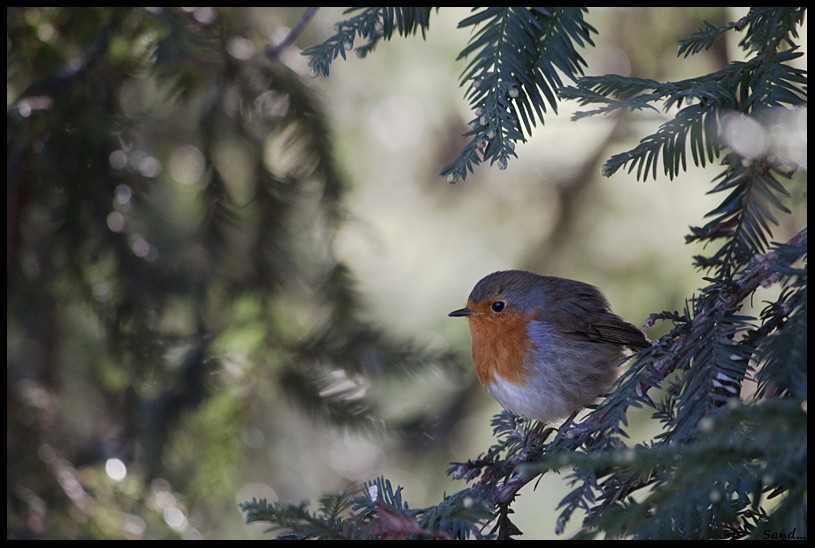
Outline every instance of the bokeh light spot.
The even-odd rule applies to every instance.
[[[127,477],[127,469],[124,462],[117,458],[109,458],[105,464],[105,472],[114,482],[121,482]]]
[[[372,109],[369,119],[369,124],[374,135],[388,147],[397,150],[403,150],[411,148],[418,144],[424,134],[425,126],[425,114],[424,109],[418,101],[411,97],[397,95],[385,98]]]

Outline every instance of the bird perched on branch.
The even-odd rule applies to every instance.
[[[618,374],[618,367],[629,351],[647,348],[651,343],[642,331],[612,312],[607,301],[597,288],[586,283],[562,278],[543,276],[528,271],[511,270],[492,273],[480,280],[469,295],[466,307],[450,312],[449,317],[467,317],[472,337],[472,355],[478,380],[503,407],[520,416],[546,422],[550,422],[565,418],[590,404],[607,391]]]

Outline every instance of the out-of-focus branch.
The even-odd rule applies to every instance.
[[[291,45],[303,30],[308,22],[314,15],[319,8],[317,7],[307,7],[297,24],[293,27],[285,38],[275,46],[267,46],[266,51],[267,57],[273,60],[277,60],[282,52],[290,45]]]

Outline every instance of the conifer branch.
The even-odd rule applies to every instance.
[[[544,443],[551,431],[528,430],[513,437],[514,428],[499,421],[496,433],[510,436],[505,443],[494,448],[494,453],[485,455],[486,459],[460,463],[450,470],[454,477],[472,479],[480,476],[479,484],[492,488],[491,506],[498,512],[506,512],[520,490],[546,470],[562,467],[567,462],[580,462],[571,457],[583,447],[588,455],[600,439],[605,451],[618,451],[613,458],[618,460],[634,459],[633,455],[611,441],[622,433],[618,425],[624,422],[629,406],[656,405],[647,396],[648,392],[683,365],[683,361],[698,343],[699,334],[709,332],[708,319],[713,316],[728,317],[757,289],[777,282],[781,272],[785,272],[789,265],[805,255],[807,246],[807,230],[803,229],[785,244],[778,245],[768,253],[756,256],[737,278],[732,285],[705,302],[688,324],[681,327],[680,334],[670,334],[646,350],[633,357],[636,361],[631,371],[624,375],[610,396],[579,423],[569,420],[562,425],[553,441],[548,444]],[[562,531],[572,512],[567,505],[557,528]],[[641,482],[627,485],[625,496],[647,485]],[[587,491],[573,500],[581,506],[583,498],[593,496]],[[501,448],[508,451],[505,460],[497,458]],[[693,423],[691,428],[695,431],[697,424]]]
[[[709,24],[680,44],[677,52],[684,57],[706,50],[725,32],[745,32],[741,47],[755,54],[745,62],[734,62],[709,75],[670,83],[614,75],[578,78],[574,86],[564,87],[561,76],[575,79],[583,67],[576,49],[590,43],[591,27],[583,23],[581,11],[495,7],[477,9],[459,25],[476,30],[460,57],[470,59],[460,79],[469,86],[466,95],[476,113],[465,136],[471,138],[458,158],[442,172],[454,183],[487,159],[502,167],[550,108],[556,111],[558,96],[597,107],[575,118],[618,110],[678,109],[677,114],[633,149],[613,156],[602,169],[607,176],[625,166],[640,179],[655,178],[659,169],[672,178],[687,169],[688,155],[696,166],[714,162],[726,147],[725,169],[714,181],[713,192],[727,192],[705,226],[692,228],[687,242],[721,243],[711,257],[695,257],[695,265],[711,272],[700,294],[686,301],[684,310],[654,314],[649,321],[669,320],[674,327],[650,347],[628,358],[629,365],[605,399],[580,419],[570,418],[557,430],[519,419],[506,411],[492,418],[496,443],[476,458],[453,464],[447,474],[471,484],[434,507],[413,511],[383,479],[374,483],[384,498],[363,500],[357,508],[374,527],[361,532],[372,537],[449,538],[511,538],[522,533],[512,521],[512,506],[521,488],[550,470],[572,469],[567,478],[572,490],[560,501],[557,533],[581,510],[586,516],[578,537],[690,538],[755,538],[761,528],[805,521],[806,487],[797,476],[806,466],[806,270],[807,228],[783,244],[770,242],[778,216],[791,214],[788,189],[782,180],[794,171],[769,154],[747,157],[719,137],[724,116],[756,117],[769,109],[806,107],[807,73],[790,63],[802,55],[793,41],[804,16],[804,8],[753,8],[744,18],[720,27]],[[663,431],[646,442],[632,446],[627,439],[628,415],[633,408],[650,408]],[[754,319],[741,309],[760,287],[782,286],[781,294]],[[742,383],[754,377],[758,388],[751,398],[741,396]],[[765,499],[784,494],[783,502],[770,509],[763,506]],[[469,507],[480,511],[469,516],[457,512]]]

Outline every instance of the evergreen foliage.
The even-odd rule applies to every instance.
[[[573,81],[580,74],[585,63],[575,46],[593,45],[591,34],[597,31],[582,19],[586,8],[559,8],[487,7],[473,9],[473,14],[460,22],[459,28],[473,28],[473,35],[458,59],[472,58],[461,75],[461,85],[467,87],[466,96],[475,114],[465,135],[469,140],[456,160],[441,171],[451,183],[464,178],[479,164],[487,160],[503,169],[515,152],[516,142],[525,142],[538,120],[542,123],[548,108],[557,113],[557,93],[563,86],[562,75]],[[396,29],[404,37],[421,29],[423,34],[429,29],[429,18],[432,8],[350,8],[347,13],[362,12],[336,24],[337,33],[323,43],[304,50],[315,73],[327,76],[331,62],[353,48],[356,35],[370,40],[355,51],[363,57],[369,53],[380,39],[390,39]]]
[[[187,509],[212,503],[212,491],[224,491],[248,460],[249,446],[233,439],[266,413],[295,409],[324,424],[341,424],[353,431],[381,428],[380,401],[364,391],[369,378],[401,380],[432,365],[450,365],[453,356],[391,334],[364,317],[352,272],[334,255],[333,240],[343,219],[346,183],[335,162],[328,123],[313,90],[300,75],[283,63],[269,61],[261,48],[236,56],[229,38],[255,32],[239,11],[198,8],[10,8],[8,12],[7,206],[8,326],[8,537],[17,538],[196,537]],[[112,462],[128,467],[125,482],[111,489],[104,466]],[[183,518],[168,526],[167,510]],[[121,527],[135,522],[136,533]]]
[[[313,513],[308,510],[309,502],[304,502],[297,506],[254,499],[241,504],[249,522],[271,522],[271,531],[282,529],[288,531],[277,538],[303,540],[312,539],[363,540],[375,538],[384,540],[429,539],[449,540],[480,535],[474,524],[490,518],[490,511],[485,507],[475,505],[473,498],[462,492],[447,498],[439,505],[423,509],[411,509],[402,497],[401,486],[394,490],[391,482],[379,476],[374,480],[364,483],[361,494],[354,496],[346,491],[322,496],[319,509]]]
[[[284,422],[301,413],[317,423],[365,433],[379,429],[385,402],[366,387],[458,365],[455,355],[394,334],[368,318],[350,266],[338,259],[333,241],[346,218],[347,182],[335,159],[330,123],[310,84],[267,44],[250,13],[239,9],[30,7],[7,9],[7,538],[193,538],[207,535],[191,524],[192,509],[216,522],[224,496],[237,521],[232,480],[249,467],[250,452],[270,454],[280,442]],[[577,538],[765,539],[766,531],[807,536],[807,228],[779,242],[776,226],[788,225],[803,206],[793,200],[796,181],[807,169],[773,148],[744,148],[740,138],[752,131],[793,135],[792,121],[806,109],[807,72],[793,64],[805,55],[796,43],[805,7],[753,8],[737,21],[721,25],[706,22],[676,48],[681,59],[700,54],[736,32],[747,58],[709,74],[674,82],[614,75],[585,77],[581,49],[595,45],[586,8],[474,7],[458,26],[473,33],[461,52],[461,85],[473,113],[461,152],[441,173],[451,182],[463,180],[483,161],[504,168],[535,129],[567,99],[586,108],[574,117],[663,111],[670,119],[630,150],[617,153],[602,168],[607,176],[625,169],[640,179],[679,178],[690,166],[718,166],[709,190],[722,200],[686,237],[707,250],[693,259],[706,283],[682,308],[653,314],[670,332],[630,359],[626,371],[600,405],[556,430],[503,413],[493,417],[494,444],[472,459],[453,463],[447,474],[467,485],[432,506],[413,508],[401,488],[384,477],[320,498],[316,507],[253,498],[239,504],[248,522],[269,524],[269,532],[283,539],[509,539],[522,533],[512,518],[518,490],[548,473],[565,472],[571,490],[559,504],[558,531],[582,519]],[[432,7],[351,8],[331,38],[304,51],[313,72],[326,77],[335,59],[369,55],[383,40],[429,33]],[[630,410],[647,409],[661,426],[660,435],[636,445],[628,440]],[[402,452],[429,418],[419,412],[403,422],[385,425],[403,438]],[[310,8],[282,45],[290,44],[317,8]],[[264,442],[252,437],[255,423],[270,427]],[[756,318],[745,310],[747,302],[764,302]]]
[[[767,533],[807,535],[807,324],[806,227],[787,242],[772,241],[774,226],[790,213],[790,176],[806,167],[792,164],[770,149],[749,155],[723,136],[728,115],[768,126],[773,116],[806,108],[806,72],[789,64],[803,55],[794,43],[805,14],[805,8],[753,8],[739,21],[720,26],[709,23],[678,46],[682,58],[706,50],[726,33],[744,32],[740,45],[750,58],[697,78],[667,83],[614,75],[578,78],[583,62],[572,45],[592,44],[581,9],[476,8],[459,26],[477,28],[460,57],[472,57],[461,79],[476,115],[468,135],[472,137],[457,160],[443,172],[455,180],[486,158],[503,166],[519,142],[557,101],[555,95],[598,107],[575,118],[620,110],[676,110],[670,119],[633,149],[613,156],[602,169],[607,176],[626,166],[640,179],[656,178],[659,169],[672,180],[688,168],[687,149],[697,167],[721,160],[724,169],[713,179],[711,193],[727,193],[704,226],[692,228],[687,240],[705,242],[712,253],[694,258],[696,266],[708,276],[699,294],[687,299],[684,310],[653,314],[651,322],[670,321],[671,331],[631,358],[629,367],[602,403],[584,417],[565,422],[550,441],[555,430],[523,421],[504,411],[493,420],[497,443],[473,460],[454,464],[448,474],[472,483],[432,508],[411,512],[397,489],[381,478],[364,488],[356,506],[345,505],[346,518],[324,532],[344,494],[324,502],[317,514],[307,514],[305,507],[255,501],[242,504],[249,519],[265,521],[300,538],[511,538],[522,533],[509,518],[519,488],[549,471],[566,470],[572,491],[560,502],[559,532],[580,512],[585,514],[578,538],[695,539],[766,538]],[[662,426],[661,433],[645,443],[627,444],[627,412],[633,408],[649,408]],[[763,287],[777,289],[757,319],[741,311]],[[350,19],[338,25],[343,33],[367,35],[362,23]],[[327,57],[319,46],[307,52],[317,64]],[[576,82],[565,88],[554,69]],[[469,516],[459,513],[463,506],[480,510]],[[757,384],[752,394],[743,387],[748,380]]]
[[[303,55],[309,55],[309,63],[313,73],[328,76],[331,63],[338,57],[346,58],[346,52],[352,50],[362,58],[375,49],[380,40],[390,40],[396,31],[402,36],[414,35],[420,29],[424,38],[429,27],[431,7],[378,7],[368,8],[356,7],[346,10],[347,14],[360,12],[355,16],[336,24],[337,33],[321,44],[313,46],[303,51]],[[365,44],[354,46],[357,37],[367,40]]]

